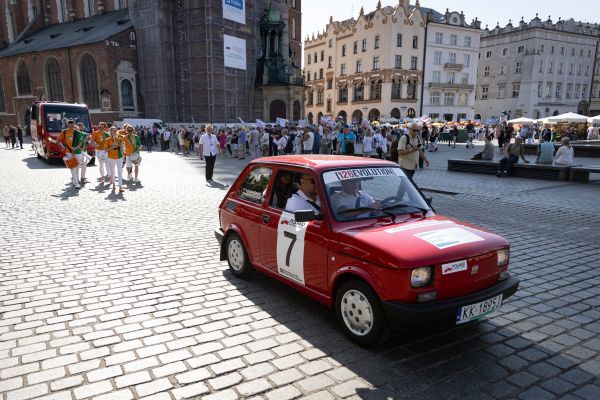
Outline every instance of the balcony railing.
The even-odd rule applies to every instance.
[[[452,89],[474,90],[474,84],[453,83],[435,82],[430,82],[428,86],[431,88]]]
[[[449,63],[445,63],[444,65],[444,69],[455,70],[462,70],[463,68],[463,64]]]

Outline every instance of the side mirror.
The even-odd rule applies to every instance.
[[[309,222],[314,220],[321,221],[323,218],[322,214],[317,215],[316,216],[312,210],[299,210],[294,212],[294,218],[296,222]]]
[[[432,203],[432,199],[433,200],[431,196],[426,196],[425,199],[426,203],[431,207]]]

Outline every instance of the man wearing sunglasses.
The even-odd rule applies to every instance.
[[[300,187],[286,202],[285,210],[292,213],[301,210],[313,210],[316,216],[321,213],[321,209],[320,202],[317,195],[318,194],[314,178],[314,176],[307,174],[302,174],[300,181]]]

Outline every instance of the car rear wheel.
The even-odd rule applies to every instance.
[[[337,317],[346,335],[356,343],[362,346],[371,346],[376,344],[382,340],[387,329],[384,314],[378,297],[371,287],[363,281],[355,280],[351,280],[343,283],[337,291],[335,304]]]
[[[226,242],[226,250],[228,265],[233,275],[243,278],[248,277],[253,271],[253,269],[248,258],[247,253],[242,240],[237,234],[234,233],[229,235]]]

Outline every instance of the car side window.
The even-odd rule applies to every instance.
[[[279,170],[276,176],[276,179],[273,184],[273,189],[271,192],[271,199],[269,203],[272,208],[285,209],[287,201],[299,188],[297,173],[289,170]]]
[[[252,169],[248,174],[244,182],[238,192],[238,197],[245,200],[258,204],[262,204],[272,175],[272,168],[257,166]]]

